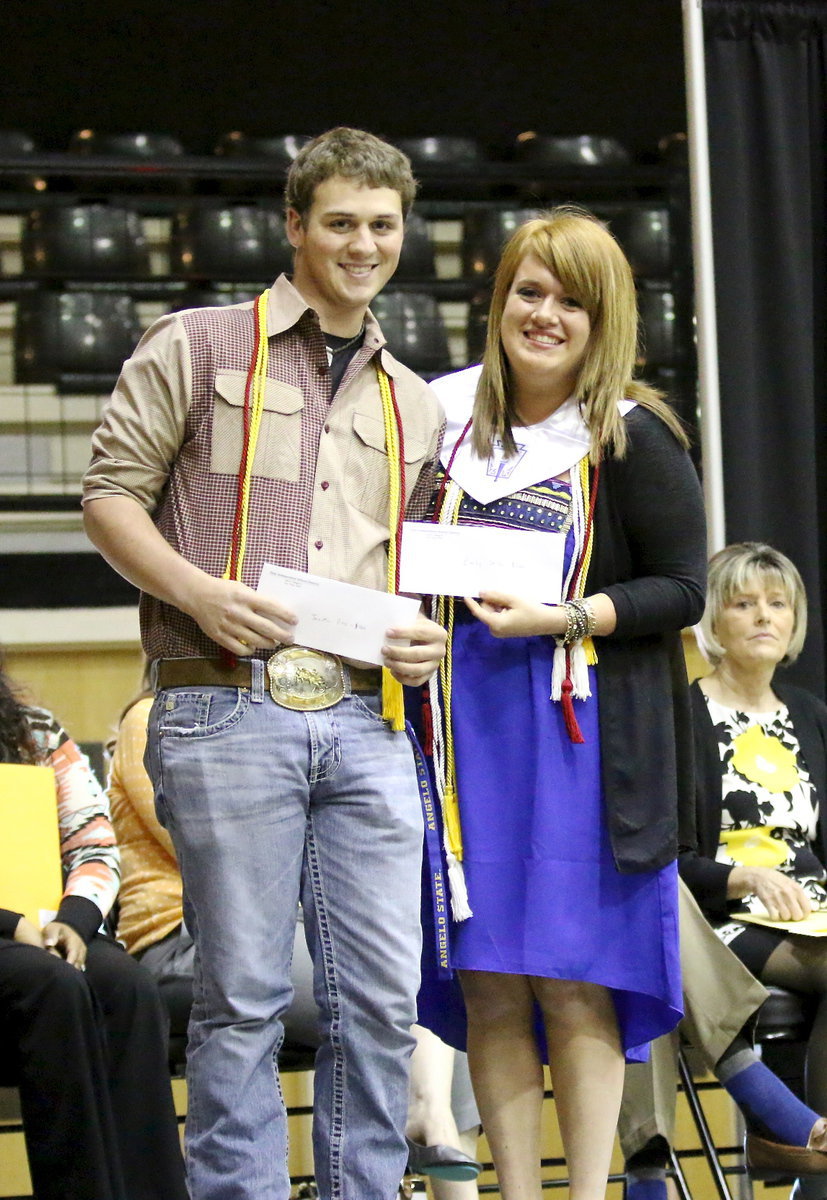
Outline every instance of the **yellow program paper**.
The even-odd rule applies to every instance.
[[[53,917],[59,907],[63,890],[55,778],[52,767],[15,764],[0,764],[0,907],[22,913],[39,928]]]
[[[798,921],[790,921],[774,920],[769,917],[756,913],[733,913],[733,919],[740,921],[761,925],[778,930],[807,936],[820,937],[827,936],[827,911],[819,909],[811,912],[805,919]]]

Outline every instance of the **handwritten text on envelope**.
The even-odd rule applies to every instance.
[[[295,644],[342,655],[361,662],[381,664],[387,629],[396,626],[409,626],[415,621],[419,608],[419,601],[410,597],[398,596],[265,563],[262,570],[257,590],[282,602],[299,620],[294,629]]]

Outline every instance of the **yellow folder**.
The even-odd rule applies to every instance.
[[[827,936],[827,911],[817,909],[800,921],[791,921],[773,920],[769,916],[756,913],[733,913],[733,920],[762,925],[774,929],[807,936],[823,937]]]
[[[55,778],[52,767],[0,763],[0,907],[23,913],[39,928],[53,917],[59,906],[63,891]]]

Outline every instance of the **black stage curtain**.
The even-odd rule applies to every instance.
[[[827,6],[823,0],[784,3],[755,0],[703,0],[725,481],[727,540],[767,540],[790,556],[802,572],[810,604],[810,631],[804,652],[789,677],[823,696],[825,680],[825,616],[827,609],[827,416],[825,332],[825,103],[827,99]]]

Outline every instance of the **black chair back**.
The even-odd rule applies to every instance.
[[[150,276],[150,257],[140,218],[136,212],[122,207],[100,203],[85,203],[66,206],[55,206],[31,211],[25,218],[22,234],[21,249],[24,273],[37,278],[87,281],[144,278]]]
[[[474,138],[461,136],[433,135],[395,138],[393,143],[410,158],[414,172],[419,176],[423,193],[436,197],[452,197],[459,183],[464,196],[486,197],[492,195],[492,182],[486,179],[484,170],[479,170],[490,160],[486,145]]]
[[[415,212],[411,212],[406,220],[404,241],[399,263],[395,276],[397,279],[412,280],[425,280],[434,278],[436,273],[434,250],[427,222],[423,217]]]
[[[643,280],[638,289],[638,303],[642,327],[643,343],[643,359],[648,367],[668,366],[675,363],[681,356],[681,342],[675,307],[675,297],[669,284]]]
[[[621,245],[636,275],[645,278],[664,278],[669,276],[672,264],[670,212],[666,206],[647,204],[625,206],[617,210],[610,221],[611,230]]]
[[[191,308],[198,308],[215,306],[220,307],[256,300],[264,288],[256,288],[248,289],[229,286],[222,288],[212,287],[188,288],[178,296],[173,305],[171,311],[179,311]]]
[[[379,294],[371,304],[371,309],[381,326],[391,352],[404,364],[423,375],[434,375],[450,370],[451,365],[446,331],[437,301],[430,294],[414,292],[385,292]]]
[[[539,215],[541,210],[534,208],[496,208],[492,207],[469,211],[465,216],[461,251],[462,263],[462,272],[465,277],[488,280],[494,275],[504,245],[517,228],[528,220]]]
[[[163,166],[186,153],[178,138],[166,133],[144,132],[125,132],[115,133],[84,128],[72,136],[67,147],[69,154],[82,158],[92,157],[102,160],[109,159],[112,165],[111,176],[117,180],[118,191],[145,196],[160,193],[186,193],[192,190],[192,180],[181,176],[172,178]],[[79,172],[73,178],[75,189],[81,190],[88,186],[88,175]],[[99,161],[94,167],[97,178],[110,173],[108,169],[104,172]]]
[[[518,135],[513,148],[513,157],[518,161],[556,167],[597,168],[628,165],[631,160],[629,153],[623,145],[614,138],[600,135],[550,135],[527,131]]]
[[[85,129],[72,134],[67,151],[80,155],[113,156],[147,161],[169,159],[183,155],[184,149],[179,139],[169,134],[150,132],[124,132],[116,133]]]
[[[293,162],[302,147],[311,140],[310,135],[287,134],[265,137],[254,137],[239,131],[233,131],[222,135],[215,147],[215,154],[223,157],[234,158],[268,159],[275,165],[287,167]]]
[[[271,282],[279,272],[292,270],[293,252],[287,237],[282,212],[271,206],[249,204],[198,205],[177,214],[173,219],[170,237],[170,271],[187,279],[228,282]]]
[[[0,168],[0,177],[7,188],[20,191],[44,191],[47,187],[45,180],[20,169],[25,167],[27,158],[35,154],[38,148],[33,138],[22,130],[0,130],[0,159],[20,160],[19,168],[16,161],[12,166]]]
[[[142,332],[133,299],[129,295],[109,292],[59,292],[44,291],[25,294],[19,299],[14,344],[15,374],[17,383],[52,383],[62,392],[107,392],[113,387],[123,362],[131,353]]]
[[[394,144],[409,157],[413,166],[435,166],[450,168],[454,166],[471,165],[485,162],[487,157],[483,143],[474,138],[461,136],[436,135],[434,136],[404,137],[394,139]]]
[[[472,296],[469,302],[466,328],[467,350],[468,364],[480,362],[484,353],[487,332],[488,316],[491,298],[489,290],[484,290]]]

